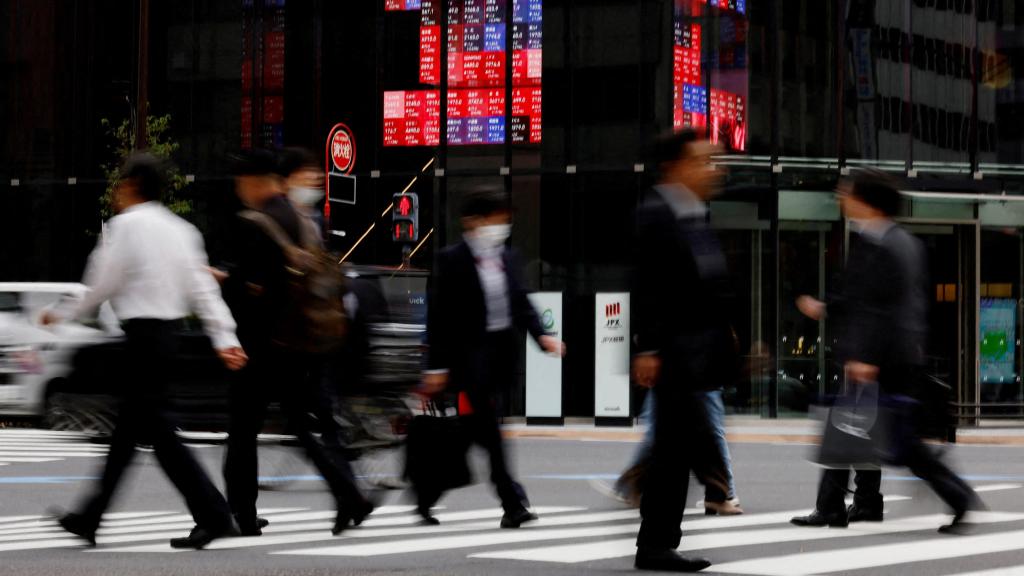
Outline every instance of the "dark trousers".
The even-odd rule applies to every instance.
[[[907,439],[910,444],[906,447],[904,463],[914,475],[925,481],[940,498],[955,512],[964,512],[978,501],[978,496],[970,486],[958,476],[925,444],[918,438]],[[816,506],[819,511],[826,513],[839,512],[845,510],[844,500],[850,473],[848,469],[832,469],[825,472],[822,477]],[[867,510],[882,510],[883,498],[880,492],[881,471],[858,470],[855,477],[856,489],[854,496],[854,502],[857,507]]]
[[[183,496],[196,524],[209,529],[220,530],[232,522],[228,505],[197,461],[176,435],[175,426],[167,411],[166,391],[167,379],[176,344],[174,322],[155,320],[132,320],[124,324],[128,381],[116,422],[106,463],[96,492],[85,504],[82,515],[88,526],[97,527],[134,455],[137,443],[151,443],[158,462],[175,487]]]
[[[700,436],[701,409],[693,395],[689,392],[673,389],[671,379],[664,378],[651,390],[655,395],[655,433],[650,460],[650,467],[643,480],[640,512],[642,520],[637,542],[638,548],[673,549],[678,547],[681,537],[680,528],[686,501],[691,469],[706,469],[712,466],[694,447],[694,438]]]
[[[317,469],[326,481],[340,509],[360,510],[367,502],[357,486],[350,466],[341,445],[335,442],[323,442],[313,435],[317,425],[310,417],[311,413],[330,420],[329,401],[323,397],[322,388],[309,377],[310,360],[306,357],[276,348],[268,348],[252,355],[249,363],[231,387],[229,437],[224,469],[228,499],[232,512],[241,524],[255,522],[258,490],[257,436],[263,427],[269,403],[274,399],[278,399],[288,420],[289,429],[296,437]]]
[[[490,478],[505,512],[517,512],[530,505],[524,489],[511,475],[498,419],[498,391],[507,389],[511,384],[515,363],[518,339],[512,330],[486,334],[481,354],[475,356],[477,376],[467,389],[467,393],[473,413],[462,418],[471,443],[483,448],[489,454]],[[428,494],[418,494],[418,506],[423,510],[428,510],[440,498],[441,494]]]
[[[822,475],[818,493],[816,507],[818,511],[828,514],[833,513],[845,513],[846,509],[845,499],[850,477],[850,468],[845,469],[827,469]],[[880,491],[882,472],[878,470],[856,470],[855,479],[856,489],[854,493],[854,505],[863,511],[883,511],[883,497]]]

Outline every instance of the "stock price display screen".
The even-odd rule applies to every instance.
[[[712,142],[723,142],[732,150],[741,151],[746,150],[747,130],[746,94],[747,90],[747,25],[745,0],[677,0],[675,8],[673,65],[674,128],[678,129],[687,128],[707,128]],[[717,27],[716,44],[710,47],[702,44],[705,22]],[[713,72],[716,87],[709,87],[705,74],[708,70]]]
[[[420,11],[419,84],[438,86],[441,82],[441,40],[447,41],[448,96],[445,105],[447,125],[447,140],[450,145],[480,145],[504,143],[506,131],[510,131],[513,143],[540,143],[542,127],[542,0],[445,0],[448,12],[448,30],[442,30],[442,0],[387,0],[385,6],[388,11]],[[440,91],[434,88],[384,92],[384,146],[433,146],[439,144],[440,128]],[[507,49],[512,44],[512,78],[507,77]],[[511,96],[511,120],[506,116],[507,100]],[[513,5],[509,15],[509,1]]]

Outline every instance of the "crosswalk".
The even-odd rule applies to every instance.
[[[58,462],[68,459],[89,458],[103,457],[108,451],[108,446],[90,442],[90,436],[84,433],[30,429],[9,428],[0,430],[0,467],[15,464]]]
[[[453,562],[520,563],[524,572],[551,573],[560,566],[626,568],[635,550],[635,535],[639,527],[637,511],[552,505],[536,507],[541,519],[518,530],[499,530],[500,508],[437,511],[441,526],[421,527],[412,506],[393,505],[380,508],[364,524],[337,537],[330,534],[335,512],[298,507],[261,509],[260,514],[271,521],[261,537],[231,538],[215,541],[209,550],[257,552],[284,561],[291,557],[344,557],[385,563],[407,561],[423,554],[447,557]],[[1024,512],[977,512],[971,519],[976,532],[965,536],[938,535],[936,528],[950,519],[947,515],[924,512],[906,504],[910,497],[895,495],[888,497],[886,522],[855,524],[846,529],[799,529],[788,524],[788,519],[806,509],[766,512],[730,517],[703,517],[698,509],[688,509],[680,551],[710,556],[718,561],[708,573],[756,576],[803,576],[841,574],[864,569],[870,573],[896,573],[904,567],[916,567],[922,573],[950,576],[998,576],[1024,573],[1024,565],[999,565],[1019,561],[1024,550]],[[27,515],[0,517],[0,563],[4,553],[66,548],[92,555],[155,555],[188,553],[169,548],[168,539],[183,535],[193,525],[190,516],[178,510],[155,510],[108,514],[98,535],[98,548],[80,548],[81,542],[61,531],[51,518]],[[949,559],[984,562],[968,572],[950,573]],[[995,484],[977,487],[986,492],[1021,489],[1019,484]]]

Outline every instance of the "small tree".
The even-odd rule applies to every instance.
[[[113,154],[113,160],[101,167],[107,182],[106,190],[101,200],[101,216],[105,220],[113,216],[112,193],[117,181],[122,161],[135,150],[135,129],[131,119],[125,119],[115,126],[108,118],[102,118],[101,124],[113,142],[110,147]],[[148,152],[161,159],[170,160],[172,155],[180,148],[180,144],[169,136],[172,119],[171,114],[160,116],[147,115]],[[181,193],[188,186],[188,182],[173,163],[169,163],[168,186],[163,199],[164,204],[174,213],[184,217],[191,215],[194,209],[192,202],[181,197]]]

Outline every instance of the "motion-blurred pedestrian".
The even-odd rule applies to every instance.
[[[654,398],[654,436],[647,469],[644,473],[640,507],[642,522],[637,541],[636,568],[684,572],[701,570],[711,565],[707,559],[682,557],[676,550],[681,540],[681,525],[690,470],[717,470],[723,480],[716,485],[709,482],[707,488],[718,493],[710,499],[724,504],[729,495],[723,471],[729,468],[727,452],[722,451],[715,430],[722,426],[720,388],[739,371],[734,333],[727,319],[730,290],[725,257],[708,222],[706,202],[719,193],[722,176],[710,159],[719,149],[688,130],[659,139],[656,152],[661,178],[639,210],[632,294],[636,352],[633,362],[633,379],[638,385],[651,388]]]
[[[297,212],[310,218],[322,237],[325,228],[324,223],[323,201],[325,197],[324,186],[324,176],[322,166],[311,152],[302,148],[289,147],[281,151],[279,162],[279,171],[284,180],[287,195],[289,200]]]
[[[920,393],[927,335],[928,284],[924,248],[921,242],[894,221],[900,205],[900,196],[894,182],[885,173],[861,169],[853,177],[840,182],[837,193],[842,210],[853,230],[845,272],[839,288],[825,303],[804,295],[796,302],[802,313],[817,321],[828,315],[838,334],[838,354],[844,365],[847,382],[855,394],[864,387],[879,386],[882,394],[914,396]],[[856,470],[854,501],[848,509],[845,502],[850,473],[849,467],[828,469],[822,474],[815,510],[809,515],[791,519],[794,525],[845,527],[851,522],[883,520],[883,497],[880,491],[881,469]],[[969,509],[981,505],[974,491],[942,462],[914,433],[886,440],[898,443],[902,462],[916,475],[927,482],[955,513],[952,523],[942,528],[942,532],[960,532],[965,529],[964,518]],[[911,414],[893,414],[902,418],[911,418]]]
[[[59,515],[60,526],[95,545],[95,533],[139,442],[151,443],[158,462],[184,498],[197,525],[188,537],[171,540],[174,548],[203,548],[216,538],[239,533],[226,502],[175,432],[175,425],[167,412],[167,380],[176,346],[176,328],[191,310],[197,312],[221,359],[233,371],[242,368],[247,360],[235,334],[235,322],[221,297],[220,289],[210,275],[200,232],[159,203],[166,182],[164,163],[150,154],[137,153],[129,157],[122,168],[112,198],[117,215],[109,221],[107,232],[90,258],[84,281],[91,289],[68,314],[50,313],[42,319],[47,324],[66,318],[79,318],[93,313],[105,301],[110,300],[125,332],[125,360],[130,380],[120,406],[106,463],[95,493],[78,512]]]
[[[515,528],[538,517],[530,511],[526,492],[509,472],[498,420],[497,398],[500,392],[511,388],[516,352],[522,344],[516,330],[528,332],[546,352],[564,355],[564,344],[544,332],[539,318],[528,298],[517,256],[505,246],[511,232],[512,218],[507,195],[499,189],[483,188],[471,192],[463,199],[461,213],[464,240],[440,253],[431,281],[428,311],[428,370],[424,378],[424,392],[433,395],[446,389],[465,392],[473,413],[465,418],[472,441],[484,448],[490,456],[491,478],[504,509],[501,528]],[[418,510],[427,523],[437,523],[429,511],[441,494],[418,493]]]
[[[313,435],[318,426],[309,414],[321,413],[329,403],[323,396],[323,389],[308,376],[313,353],[296,343],[296,339],[303,339],[301,318],[302,304],[296,299],[313,295],[297,295],[293,288],[303,277],[288,256],[301,250],[310,257],[320,250],[319,238],[309,219],[297,213],[285,195],[283,182],[277,173],[277,161],[272,152],[253,150],[240,155],[236,167],[236,192],[245,208],[240,215],[232,261],[227,268],[224,283],[225,294],[239,322],[239,335],[250,356],[250,363],[231,386],[229,438],[224,469],[228,501],[244,536],[260,536],[268,521],[256,516],[258,485],[257,437],[263,426],[269,402],[279,400],[288,419],[289,427],[328,484],[337,504],[337,513],[333,531],[336,535],[352,524],[359,525],[374,506],[360,491],[344,453],[337,444],[326,445]]]

